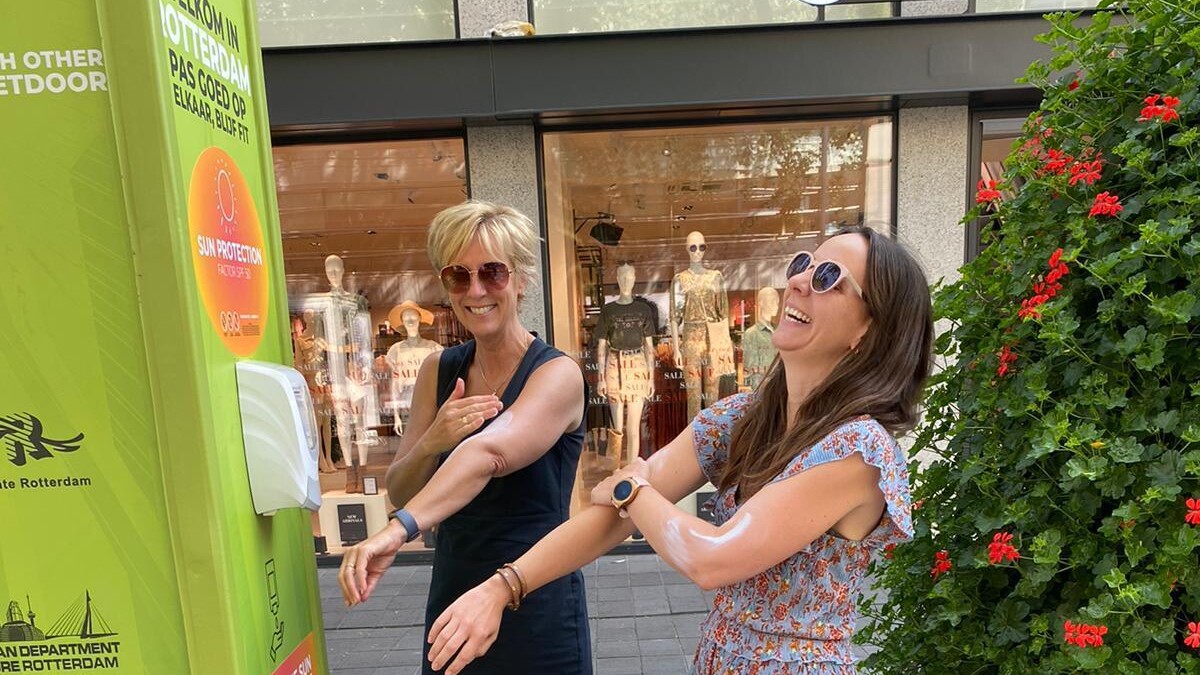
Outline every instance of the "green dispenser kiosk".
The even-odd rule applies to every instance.
[[[281,364],[291,361],[281,250],[254,0],[42,0],[5,3],[0,32],[0,453],[0,674],[78,672],[160,675],[306,675],[327,672],[309,511],[319,505],[307,391]]]

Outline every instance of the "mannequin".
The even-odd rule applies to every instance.
[[[403,419],[407,418],[411,405],[413,392],[420,366],[430,354],[441,351],[443,347],[437,342],[420,337],[420,324],[432,325],[434,320],[433,313],[421,307],[411,300],[406,300],[389,311],[389,322],[393,325],[402,324],[407,336],[405,340],[392,344],[385,357],[391,369],[391,404],[395,413],[393,428],[398,435],[403,433]]]
[[[762,380],[776,356],[776,350],[771,342],[774,329],[773,320],[779,309],[779,294],[774,288],[764,287],[758,291],[756,304],[757,318],[755,325],[745,331],[742,341],[744,359],[743,363],[745,384],[755,389]]]
[[[597,384],[597,393],[607,398],[612,413],[613,427],[608,432],[608,453],[611,460],[616,462],[614,469],[627,464],[639,456],[641,420],[644,403],[654,392],[655,356],[652,337],[657,330],[651,306],[643,302],[635,302],[632,293],[636,275],[636,269],[628,263],[617,268],[618,298],[602,307],[596,333],[598,340],[596,354],[598,370],[601,374]]]
[[[319,433],[320,452],[319,457],[319,472],[324,473],[332,473],[336,471],[331,455],[331,412],[328,399],[329,389],[325,375],[325,342],[317,327],[316,313],[310,309],[304,311],[302,315],[293,317],[292,330],[294,353],[294,367],[303,375],[309,388]]]
[[[729,331],[729,306],[723,276],[720,271],[708,269],[702,264],[707,250],[703,233],[694,230],[685,238],[690,263],[689,267],[675,276],[671,284],[670,325],[675,365],[683,370],[688,403],[688,420],[692,419],[700,410],[716,401],[720,376],[735,372],[732,343]]]
[[[326,347],[329,365],[328,372],[332,390],[332,408],[337,420],[337,435],[347,473],[346,480],[346,493],[361,492],[361,470],[366,466],[370,447],[376,443],[367,421],[375,417],[374,391],[371,374],[369,335],[370,323],[363,298],[348,292],[343,288],[344,263],[338,255],[330,255],[325,260],[325,268],[330,287],[327,306]]]

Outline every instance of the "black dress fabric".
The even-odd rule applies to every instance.
[[[544,536],[568,519],[570,500],[585,432],[582,425],[560,437],[552,447],[532,464],[510,475],[491,479],[478,497],[439,526],[426,614],[426,630],[454,600],[495,573],[502,564],[516,560]],[[590,640],[583,577],[578,570],[531,593],[516,612],[505,609],[498,636],[486,655],[470,663],[463,675],[592,675]],[[438,372],[438,408],[452,393],[456,377],[465,379],[476,352],[473,340],[442,351]],[[513,406],[532,373],[541,365],[563,353],[535,338],[501,396],[505,409]],[[432,675],[426,642],[423,674]],[[448,453],[438,460],[441,465]]]

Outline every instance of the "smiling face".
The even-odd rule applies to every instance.
[[[825,261],[837,261],[859,284],[866,295],[872,291],[864,284],[867,276],[868,243],[863,236],[856,234],[835,236],[823,243],[813,254],[814,262],[803,272],[788,279],[783,300],[783,312],[772,341],[784,360],[800,358],[809,363],[822,363],[832,367],[862,340],[871,322],[866,302],[856,294],[848,280],[843,280],[835,287],[824,293],[815,293],[811,286],[811,277],[816,266]]]
[[[448,293],[451,305],[457,317],[464,327],[477,337],[501,335],[519,325],[518,311],[519,299],[525,288],[525,281],[521,274],[513,270],[504,288],[498,290],[489,287],[480,280],[478,273],[472,274],[469,288],[463,293]],[[482,264],[490,262],[501,262],[512,268],[512,260],[504,254],[489,252],[475,236],[462,251],[451,259],[448,264],[462,266],[475,273]]]

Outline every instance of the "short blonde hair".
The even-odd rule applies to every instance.
[[[524,278],[527,286],[535,283],[538,277],[538,237],[535,226],[530,218],[513,208],[479,200],[469,200],[439,212],[431,222],[427,237],[427,251],[434,268],[439,271],[466,248],[476,236],[483,247],[493,254],[507,258],[512,267]]]

